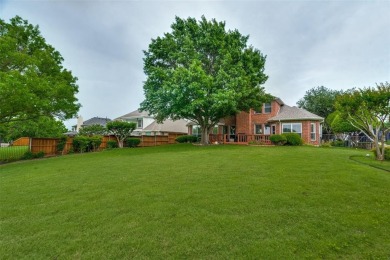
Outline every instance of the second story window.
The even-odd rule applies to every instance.
[[[143,127],[143,123],[142,119],[137,119],[137,128],[142,128]]]
[[[272,111],[271,103],[265,103],[264,106],[264,113],[271,113]]]

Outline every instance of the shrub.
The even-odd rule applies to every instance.
[[[45,155],[46,154],[42,151],[39,152],[35,154],[34,153],[34,158],[43,158]]]
[[[386,160],[390,160],[390,147],[385,147],[384,159]],[[376,158],[377,155],[377,152],[375,146],[372,150]]]
[[[280,145],[284,145],[287,141],[287,140],[286,136],[282,135],[280,135],[274,134],[276,135],[272,135],[270,136],[270,140],[273,144]]]
[[[23,160],[27,160],[32,159],[34,158],[34,154],[30,151],[26,151],[28,152],[25,152],[21,158]]]
[[[127,147],[131,147],[133,148],[139,145],[141,141],[139,138],[127,138],[125,141]]]
[[[107,148],[110,149],[114,148],[118,148],[118,144],[117,141],[112,140],[108,140],[110,141],[107,141]]]
[[[35,153],[35,154],[30,151],[26,151],[28,152],[25,152],[23,156],[20,158],[23,160],[28,160],[36,158],[43,158],[45,154],[43,153],[45,152],[41,151],[37,153]]]
[[[181,136],[180,136],[175,139],[177,141],[175,142],[184,143],[193,143],[198,141],[198,138],[196,136],[188,135],[183,135]]]
[[[88,146],[90,145],[90,141],[89,137],[85,136],[75,136],[73,140],[73,147],[75,152],[79,152],[82,153],[88,150]]]
[[[331,144],[332,146],[337,147],[343,147],[345,146],[344,141],[343,141],[339,139],[338,140],[332,141]]]
[[[67,137],[65,136],[61,136],[63,137],[60,137],[56,147],[58,152],[62,152],[64,149],[67,141]]]
[[[93,137],[89,137],[91,147],[93,150],[94,151],[99,148],[102,142],[102,136],[91,136]]]
[[[332,147],[331,146],[331,143],[329,142],[325,142],[321,144],[321,147],[328,148]]]
[[[297,146],[301,145],[303,144],[303,140],[300,136],[299,134],[293,133],[285,133],[281,135],[286,137],[286,145]]]

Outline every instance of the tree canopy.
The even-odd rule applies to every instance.
[[[337,95],[341,94],[341,91],[333,90],[327,88],[323,86],[318,86],[306,91],[304,97],[300,99],[297,103],[298,107],[305,109],[313,113],[322,117],[326,118],[335,111],[334,105]],[[330,125],[325,120],[324,127],[324,132],[330,132]]]
[[[383,83],[377,84],[375,88],[352,89],[337,98],[336,105],[337,110],[354,126],[366,134],[369,138],[373,140],[375,144],[377,152],[377,160],[384,160],[384,150],[385,137],[390,130],[389,117],[390,119],[390,84],[387,82]],[[378,145],[380,141],[382,145]]]
[[[208,134],[221,118],[235,114],[241,111],[247,111],[251,108],[257,107],[270,98],[261,86],[268,78],[264,72],[264,67],[266,58],[259,50],[247,45],[249,36],[243,36],[236,30],[225,30],[225,22],[218,22],[214,19],[208,21],[204,16],[198,21],[193,18],[183,19],[176,17],[175,21],[171,26],[172,31],[152,40],[147,51],[144,51],[144,71],[147,76],[144,86],[145,99],[141,104],[141,110],[145,110],[154,115],[159,122],[168,118],[175,119],[188,119],[199,125],[202,130],[202,143],[208,143]]]
[[[116,121],[111,121],[107,123],[106,127],[109,133],[115,135],[117,139],[118,143],[119,148],[123,148],[123,144],[125,139],[130,136],[132,132],[136,129],[136,123],[132,122]]]
[[[34,119],[44,116],[61,119],[68,119],[74,117],[81,106],[77,102],[76,93],[78,93],[77,78],[69,71],[62,66],[63,59],[60,53],[54,49],[51,45],[47,44],[40,32],[38,26],[34,26],[28,23],[28,21],[16,16],[8,23],[0,19],[0,124],[23,120]]]
[[[63,122],[55,119],[51,117],[46,117],[44,116],[34,120],[15,121],[7,124],[4,132],[3,138],[8,141],[17,139],[21,137],[41,137],[39,138],[50,137],[52,138],[57,137],[61,137],[67,130]]]

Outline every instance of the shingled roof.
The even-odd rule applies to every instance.
[[[149,117],[149,113],[146,111],[139,112],[141,111],[138,110],[134,110],[136,111],[133,111],[129,113],[124,115],[117,118],[116,121],[117,119],[128,118],[136,118],[145,117]]]
[[[321,121],[325,119],[308,111],[304,109],[296,107],[292,107],[285,105],[283,105],[277,115],[273,117],[268,120],[269,122],[276,121],[281,121],[302,120],[310,120]]]
[[[107,118],[94,117],[92,118],[87,120],[83,122],[82,126],[96,125],[100,125],[104,126],[109,122],[112,120]]]
[[[187,133],[188,131],[187,124],[188,122],[184,120],[178,120],[174,121],[169,119],[166,120],[162,122],[164,123],[159,124],[155,121],[142,130],[145,131],[164,132],[179,133]]]

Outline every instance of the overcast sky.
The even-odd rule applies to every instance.
[[[82,107],[78,113],[86,120],[94,116],[107,117],[113,119],[137,109],[143,100],[143,82],[145,78],[143,71],[143,50],[147,50],[150,40],[169,31],[176,15],[182,18],[193,17],[199,19],[203,14],[208,19],[214,18],[220,21],[225,21],[227,29],[238,29],[242,34],[251,36],[248,42],[267,56],[265,71],[269,78],[265,85],[266,91],[281,98],[287,105],[294,105],[311,88],[321,86],[337,90],[358,87],[375,86],[375,83],[390,81],[390,0],[374,1],[304,1],[300,0],[260,1],[169,1],[159,0],[149,1],[113,0],[97,1],[75,0],[63,1],[49,0],[43,1],[29,0],[0,0],[0,18],[7,21],[17,14],[34,25],[39,25],[41,33],[48,43],[61,53],[64,59],[64,67],[70,70],[78,78],[79,92],[77,96]],[[67,128],[76,123],[75,119],[66,122]]]

